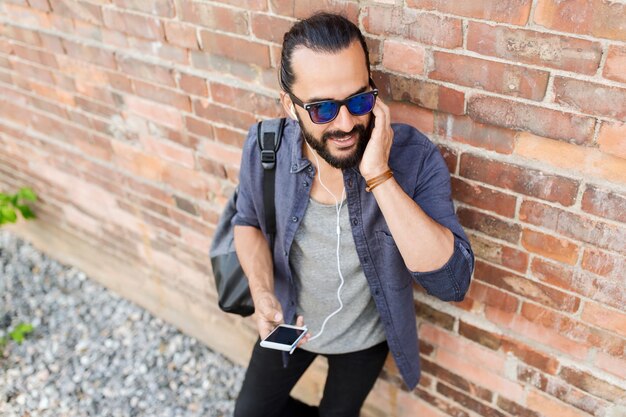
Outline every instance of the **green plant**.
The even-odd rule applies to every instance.
[[[4,350],[10,339],[19,344],[23,342],[26,336],[34,331],[34,327],[30,324],[21,322],[13,330],[9,332],[7,336],[0,337],[0,358],[4,355]]]
[[[0,193],[0,225],[7,223],[15,223],[17,220],[17,211],[19,211],[24,219],[31,219],[36,217],[31,208],[27,205],[27,201],[36,201],[36,194],[30,187],[23,187],[16,193],[12,195],[8,194]]]

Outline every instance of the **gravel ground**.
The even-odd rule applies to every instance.
[[[234,399],[242,383],[244,369],[235,365],[194,339],[179,332],[175,328],[89,279],[83,272],[56,262],[6,231],[0,231],[0,337],[5,336],[21,322],[33,324],[35,330],[20,344],[10,341],[0,357],[0,415],[5,417],[66,416],[123,416],[231,416],[234,404]]]

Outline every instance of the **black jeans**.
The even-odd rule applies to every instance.
[[[258,340],[255,346],[235,408],[234,417],[358,417],[361,407],[382,369],[388,352],[388,347],[386,341],[366,350],[342,354],[323,355],[328,359],[328,373],[322,399],[318,408],[307,405],[291,397],[289,393],[317,355],[297,348],[291,356],[287,368],[283,367],[282,352],[260,347]]]

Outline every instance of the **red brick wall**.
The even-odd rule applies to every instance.
[[[260,118],[280,116],[276,71],[282,35],[293,22],[319,9],[340,10],[367,34],[375,78],[395,120],[415,125],[439,144],[449,166],[458,214],[472,241],[477,258],[474,282],[464,303],[444,304],[416,289],[415,299],[421,335],[424,372],[419,388],[410,393],[403,390],[391,361],[368,402],[387,416],[626,416],[626,114],[626,3],[600,0],[507,0],[493,1],[395,0],[361,1],[230,0],[216,1],[166,0],[5,0],[0,3],[0,188],[9,190],[31,184],[42,198],[36,208],[42,222],[53,223],[113,256],[133,259],[168,277],[165,290],[184,294],[189,303],[203,303],[217,321],[225,319],[215,311],[206,254],[220,209],[236,183],[241,146],[249,126]]]

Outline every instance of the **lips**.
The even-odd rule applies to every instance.
[[[333,137],[328,139],[332,142],[333,142],[336,147],[341,149],[348,148],[354,145],[356,141],[356,135],[354,134],[349,136],[345,136],[340,138]]]

